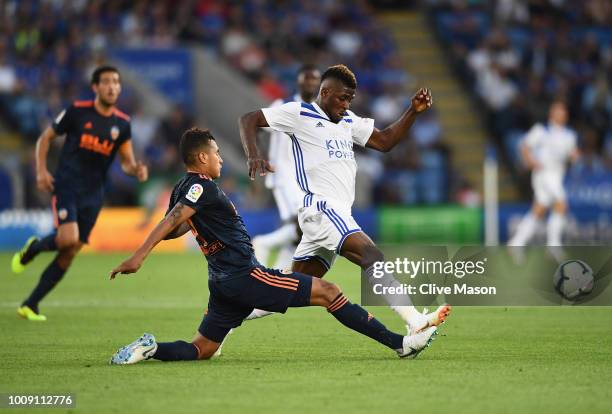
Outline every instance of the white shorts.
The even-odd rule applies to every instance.
[[[545,207],[550,207],[554,202],[566,200],[566,194],[563,185],[563,176],[559,174],[539,174],[537,173],[532,175],[532,185],[536,202]]]
[[[303,204],[304,192],[300,189],[295,181],[291,180],[290,182],[295,184],[286,183],[273,188],[273,193],[280,217],[283,222],[287,221],[298,215],[298,210]]]
[[[332,206],[326,201],[312,197],[309,206],[300,208],[298,214],[299,224],[303,233],[302,238],[294,254],[293,260],[298,262],[317,258],[328,270],[332,266],[346,238],[351,234],[362,231],[352,216],[350,209]]]

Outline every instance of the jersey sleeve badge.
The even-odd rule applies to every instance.
[[[194,203],[199,199],[203,192],[203,188],[202,185],[198,184],[193,184],[190,188],[188,192],[185,197],[190,201]]]

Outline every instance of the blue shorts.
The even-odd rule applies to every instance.
[[[272,312],[285,313],[289,307],[300,307],[309,306],[310,302],[312,282],[312,277],[299,273],[284,273],[279,270],[259,266],[252,269],[250,273],[242,277],[226,280],[209,280],[209,299],[207,312],[198,330],[205,337],[219,344],[231,329],[240,326],[243,321],[255,308]]]
[[[79,238],[83,243],[87,243],[91,232],[95,224],[103,203],[103,199],[97,196],[93,197],[86,197],[77,194],[71,191],[66,191],[56,190],[53,195],[52,200],[52,207],[55,226],[71,222],[76,222],[79,230]]]

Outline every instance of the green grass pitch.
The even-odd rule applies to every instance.
[[[76,412],[93,413],[155,412],[232,413],[344,412],[409,413],[568,412],[612,413],[612,308],[455,308],[447,324],[442,326],[437,341],[416,360],[399,360],[392,351],[339,325],[323,308],[300,309],[243,324],[230,338],[221,357],[211,361],[168,363],[150,361],[132,366],[108,366],[109,357],[121,346],[150,331],[160,341],[190,339],[199,324],[207,302],[205,259],[197,254],[152,254],[138,274],[108,281],[108,273],[125,255],[80,255],[62,283],[40,306],[49,319],[46,323],[32,323],[19,319],[14,312],[20,300],[30,291],[51,256],[41,256],[19,277],[9,273],[10,255],[2,253],[0,291],[0,393],[75,393]],[[339,261],[327,278],[341,285],[348,297],[359,300],[358,269],[345,261]],[[368,309],[393,330],[404,331],[399,318],[388,309],[379,307]]]

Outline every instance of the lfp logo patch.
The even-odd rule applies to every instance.
[[[186,198],[190,201],[195,203],[199,199],[203,192],[203,187],[199,184],[193,184],[189,190],[186,196]]]

